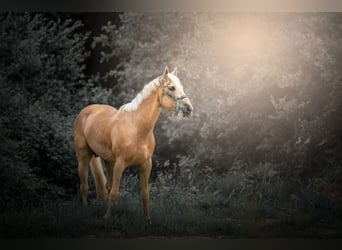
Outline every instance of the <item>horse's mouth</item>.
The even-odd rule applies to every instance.
[[[181,118],[187,118],[191,117],[193,112],[193,108],[191,104],[185,103],[183,104],[182,104],[177,114],[178,117]]]
[[[179,110],[180,111],[176,114],[179,119],[184,118],[190,118],[192,115],[192,111],[182,110],[183,109]]]

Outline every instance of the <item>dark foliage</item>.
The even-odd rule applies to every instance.
[[[55,199],[59,197],[71,197],[75,192],[77,186],[75,160],[72,145],[72,125],[75,114],[87,101],[84,93],[90,84],[83,75],[85,56],[84,44],[88,36],[78,31],[82,26],[81,22],[69,20],[63,21],[59,20],[53,21],[40,14],[15,14],[7,13],[0,16],[1,21],[0,26],[1,32],[0,45],[1,57],[0,61],[1,97],[1,131],[3,140],[1,142],[1,208],[18,207],[35,205],[48,199]]]
[[[219,197],[219,204],[234,213],[240,211],[250,214],[248,207],[258,207],[268,210],[268,216],[276,216],[283,211],[291,217],[294,213],[299,218],[308,211],[313,214],[313,221],[317,219],[317,211],[326,209],[319,220],[333,222],[323,216],[334,214],[335,221],[341,220],[342,185],[341,180],[342,160],[341,143],[342,79],[341,62],[342,46],[341,15],[328,13],[316,14],[206,14],[174,13],[162,14],[126,13],[121,16],[123,25],[118,27],[110,23],[103,28],[103,34],[94,39],[94,44],[111,50],[110,54],[103,52],[102,60],[110,62],[114,58],[120,58],[122,62],[104,77],[113,77],[117,80],[123,102],[129,100],[150,79],[160,73],[160,68],[167,64],[171,68],[177,65],[187,93],[195,107],[195,116],[189,121],[178,121],[165,112],[156,129],[158,146],[155,161],[154,172],[167,183],[180,186],[189,192],[199,193],[210,190]]]
[[[342,208],[342,115],[342,15],[335,13],[268,14],[166,13],[140,13],[108,14],[108,22],[91,38],[81,21],[75,21],[83,15],[67,14],[2,13],[0,17],[0,134],[2,139],[0,143],[0,174],[2,235],[11,236],[15,234],[15,226],[26,220],[27,224],[20,226],[23,236],[53,235],[66,236],[59,232],[64,230],[77,237],[76,231],[87,234],[81,227],[85,226],[95,231],[123,229],[126,236],[151,234],[190,235],[202,235],[233,237],[287,237],[340,237]],[[85,223],[83,217],[99,216],[103,211],[81,210],[72,200],[77,196],[78,188],[77,166],[72,144],[72,128],[74,119],[81,108],[91,103],[108,103],[117,107],[131,100],[146,83],[161,74],[165,65],[178,68],[180,77],[195,108],[195,115],[190,120],[178,120],[168,112],[163,112],[155,129],[157,143],[151,179],[151,212],[157,222],[154,228],[146,228],[139,219],[133,223],[131,218],[139,218],[141,208],[137,175],[131,168],[126,171],[121,186],[122,190],[111,226],[100,223],[93,218]],[[99,52],[101,69],[109,69],[105,74],[90,76],[84,74],[93,70],[85,69],[86,59],[90,52],[85,49],[91,42],[93,51]],[[41,208],[21,215],[11,209],[32,207],[41,204]],[[44,233],[44,222],[37,219],[37,211],[41,211],[52,226]],[[27,233],[34,221],[39,221],[41,227]],[[64,201],[57,207],[53,201]],[[75,227],[68,222],[72,216]],[[10,231],[4,229],[12,224]]]

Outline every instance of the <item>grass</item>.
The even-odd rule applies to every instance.
[[[165,238],[182,237],[241,238],[284,237],[334,238],[341,237],[341,223],[336,218],[331,211],[320,211],[316,209],[309,211],[301,209],[282,209],[273,207],[269,204],[251,201],[235,200],[225,200],[222,194],[215,194],[211,192],[192,192],[184,188],[151,186],[150,206],[152,225],[147,224],[144,220],[141,198],[138,192],[122,190],[119,198],[113,209],[111,218],[107,220],[102,219],[106,209],[106,203],[91,201],[89,207],[83,207],[78,199],[48,204],[43,208],[27,209],[14,209],[0,214],[0,238],[122,238],[161,237]]]

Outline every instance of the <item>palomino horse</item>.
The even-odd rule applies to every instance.
[[[185,96],[182,85],[177,75],[176,69],[170,74],[166,66],[161,77],[155,79],[146,85],[131,102],[124,105],[118,110],[108,105],[90,105],[84,108],[79,114],[74,123],[74,145],[78,163],[78,171],[81,183],[80,188],[80,192],[83,203],[86,207],[89,187],[88,182],[89,163],[95,182],[97,199],[106,199],[108,196],[108,207],[104,218],[110,217],[112,208],[119,195],[119,190],[120,182],[123,172],[128,165],[135,165],[139,167],[139,173],[142,199],[145,219],[150,220],[149,209],[149,188],[148,184],[151,171],[152,163],[151,159],[155,146],[155,142],[153,130],[161,111],[161,107],[175,112],[178,116],[182,116],[186,117],[191,116],[193,108],[189,99]],[[107,180],[102,169],[101,158],[105,164],[107,175]]]

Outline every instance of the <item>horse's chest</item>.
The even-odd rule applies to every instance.
[[[150,152],[149,147],[146,145],[129,145],[126,149],[124,154],[125,154],[126,161],[130,164],[139,164],[143,163],[151,156],[152,152]]]
[[[117,158],[123,157],[125,162],[129,165],[140,165],[145,163],[152,155],[155,147],[155,143],[153,135],[150,137],[144,138],[140,138],[137,136],[131,136],[134,138],[119,138],[122,140],[118,140],[119,143],[112,144],[113,155]]]

